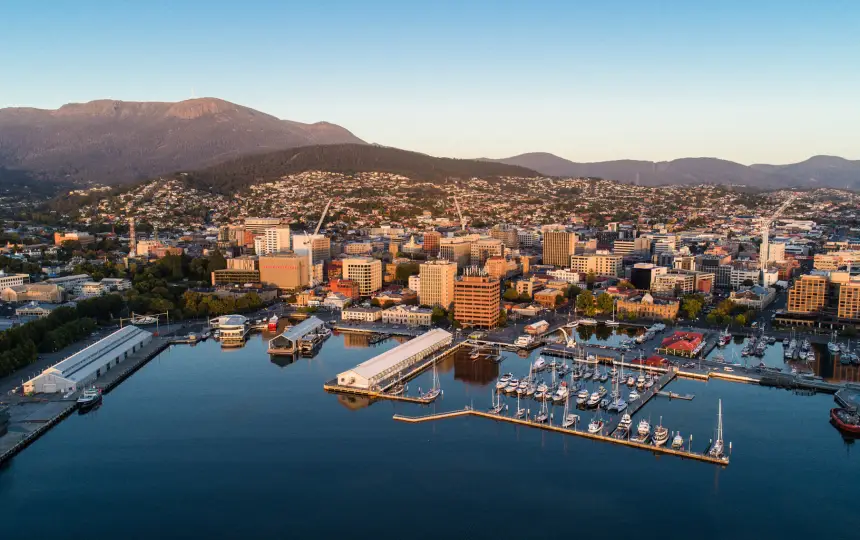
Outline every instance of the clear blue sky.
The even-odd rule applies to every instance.
[[[195,95],[220,97],[288,119],[310,122],[326,120],[341,124],[365,140],[440,155],[460,157],[502,157],[529,151],[547,151],[578,161],[626,158],[661,160],[690,156],[716,156],[743,162],[795,162],[815,154],[833,154],[860,160],[860,1],[727,0],[542,2],[538,1],[299,1],[261,2],[181,1],[0,1],[0,106],[50,107],[100,98],[175,101]]]

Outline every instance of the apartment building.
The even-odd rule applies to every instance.
[[[266,229],[261,237],[262,241],[261,251],[256,252],[258,255],[265,254],[269,254],[286,252],[291,250],[291,238],[289,226],[280,226]]]
[[[570,232],[563,230],[546,230],[543,234],[543,264],[561,267],[567,267],[570,263],[570,257],[575,254],[577,238],[576,233]]]
[[[382,264],[380,260],[363,257],[353,257],[342,260],[343,269],[342,273],[343,279],[347,279],[355,281],[359,287],[360,296],[368,296],[382,288]]]
[[[826,304],[828,289],[828,280],[826,276],[815,274],[801,275],[794,283],[789,290],[787,304],[787,311],[790,313],[813,313],[822,310]]]
[[[30,278],[28,274],[7,274],[4,272],[0,271],[0,290],[1,290],[7,287],[22,285],[28,282]]]
[[[440,251],[439,258],[455,262],[460,269],[469,266],[471,258],[471,242],[462,238],[443,238],[440,242]]]
[[[605,253],[599,253],[591,255],[573,255],[570,259],[570,270],[574,272],[593,273],[597,275],[619,277],[623,275],[623,257],[620,255]]]
[[[860,281],[854,280],[840,284],[839,291],[837,313],[837,317],[841,319],[851,319],[855,320],[860,319]]]
[[[439,252],[442,235],[436,231],[425,231],[423,237],[422,250],[430,256],[437,256]]]
[[[438,260],[422,263],[419,267],[419,303],[423,305],[438,305],[447,309],[454,300],[454,286],[457,273],[457,263],[445,260]]]
[[[504,245],[501,240],[489,238],[484,238],[471,243],[470,256],[470,266],[477,266],[482,268],[490,257],[498,257],[504,255]]]
[[[506,248],[514,249],[518,247],[519,243],[517,230],[514,226],[506,224],[500,224],[493,227],[489,232],[491,238],[501,241]]]
[[[455,320],[465,326],[485,328],[493,328],[498,325],[500,314],[500,282],[496,279],[481,275],[465,275],[456,280],[454,286],[454,312]]]

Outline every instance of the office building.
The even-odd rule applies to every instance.
[[[623,267],[623,257],[619,255],[604,253],[589,255],[573,255],[570,259],[570,270],[574,272],[593,273],[597,275],[619,277],[622,275]]]
[[[630,280],[635,288],[641,290],[650,290],[656,276],[668,273],[668,269],[664,267],[660,267],[650,263],[637,263],[632,267]]]
[[[291,250],[291,238],[289,226],[278,226],[280,227],[269,228],[265,230],[262,236],[262,251],[257,252],[258,255],[266,254],[281,253],[286,252]]]
[[[422,263],[419,267],[419,303],[423,305],[438,305],[448,309],[454,300],[454,285],[457,272],[457,265],[451,261],[443,260]]]
[[[10,287],[22,285],[28,282],[30,278],[28,274],[7,274],[0,270],[0,290]]]
[[[256,235],[263,234],[266,229],[273,228],[281,224],[281,218],[268,217],[270,218],[245,218],[243,229]]]
[[[801,275],[794,283],[789,290],[786,310],[790,313],[813,313],[822,310],[826,304],[828,289],[828,280],[826,276],[817,274]]]
[[[484,238],[476,241],[471,244],[470,255],[470,262],[471,266],[483,267],[490,257],[500,256],[504,255],[504,245],[501,240]]]
[[[226,259],[227,265],[227,269],[234,270],[240,270],[251,271],[258,270],[258,258],[255,256],[243,256]]]
[[[380,260],[363,257],[353,257],[342,260],[342,273],[343,279],[348,279],[357,283],[359,288],[359,292],[361,296],[368,296],[382,288],[382,264]]]
[[[471,327],[492,328],[498,326],[500,314],[500,284],[499,280],[482,275],[466,275],[457,279],[454,284],[454,318],[462,325]]]
[[[462,238],[443,238],[440,242],[440,251],[439,258],[455,262],[460,269],[469,266],[471,257],[471,242]]]
[[[211,273],[211,282],[213,286],[255,284],[261,283],[259,270],[231,269],[226,269],[216,270]]]
[[[353,301],[360,299],[360,289],[358,283],[352,280],[346,279],[333,279],[330,283],[330,289],[332,293],[340,294]]]
[[[423,237],[422,248],[424,252],[431,256],[438,256],[442,234],[436,231],[425,231]]]
[[[845,268],[860,266],[860,251],[837,251],[829,253],[814,255],[813,264],[814,269],[819,270],[824,270],[833,271]]]
[[[543,264],[561,267],[567,267],[570,263],[570,257],[575,254],[575,249],[577,240],[577,236],[575,233],[562,230],[548,230],[543,233]]]
[[[331,240],[326,236],[319,234],[303,234],[293,236],[292,239],[293,250],[295,254],[306,258],[308,271],[308,279],[311,284],[315,284],[320,282],[324,278],[323,273],[324,266],[331,261]]]
[[[851,280],[843,283],[839,286],[839,292],[837,310],[837,314],[838,318],[855,320],[860,319],[860,281],[855,280]]]
[[[517,230],[517,236],[518,246],[527,248],[534,247],[538,244],[539,237],[534,231],[526,230]]]
[[[286,290],[297,290],[307,287],[310,283],[307,257],[292,253],[286,253],[262,256],[258,258],[260,280],[264,285]]]
[[[511,225],[505,224],[498,224],[492,228],[489,232],[491,238],[501,241],[505,247],[512,249],[516,249],[519,245],[517,229]]]

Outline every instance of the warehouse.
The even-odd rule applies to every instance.
[[[397,373],[406,369],[451,344],[452,340],[452,334],[442,329],[434,329],[360,364],[351,370],[339,374],[337,380],[339,385],[365,389],[373,389],[386,379]]]
[[[97,377],[115,367],[131,355],[152,341],[152,334],[133,325],[129,325],[111,334],[103,339],[54,365],[24,384],[25,394],[42,393],[65,393],[77,391],[93,383]]]

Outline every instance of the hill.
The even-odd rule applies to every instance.
[[[67,104],[55,110],[24,108],[0,108],[0,166],[32,171],[48,179],[61,179],[116,183],[132,181],[185,169],[197,169],[243,155],[300,146],[364,142],[342,127],[324,122],[307,124],[285,120],[245,107],[215,98],[202,98],[178,102],[130,102],[103,100],[80,104]]]
[[[839,157],[817,156],[800,163],[785,165],[754,165],[748,166],[726,160],[711,158],[685,158],[664,162],[625,160],[585,163],[574,162],[548,153],[529,153],[491,161],[528,167],[548,176],[597,177],[645,185],[697,184],[704,183],[727,184],[741,184],[761,188],[800,187],[832,187],[860,189],[860,161],[850,161]]]
[[[464,159],[440,158],[419,153],[372,145],[340,144],[338,145],[308,146],[263,154],[247,156],[219,164],[203,170],[181,174],[187,184],[197,189],[226,193],[234,192],[259,181],[272,180],[287,175],[312,170],[346,173],[367,172],[384,172],[403,175],[416,180],[440,182],[448,178],[513,176],[520,177],[534,177],[540,174],[527,168],[507,164]]]

